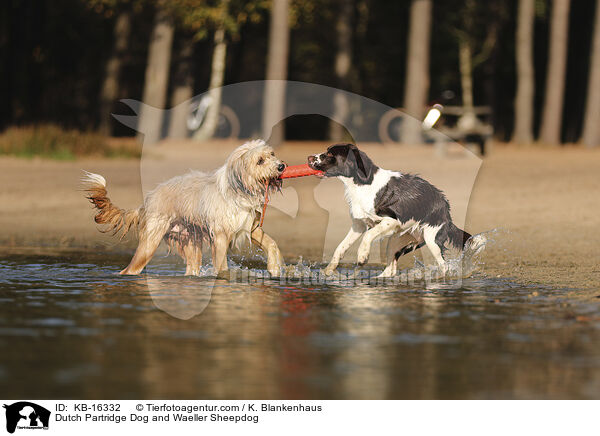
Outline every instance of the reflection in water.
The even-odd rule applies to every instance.
[[[13,398],[264,398],[600,398],[600,298],[583,298],[577,292],[518,286],[505,281],[476,278],[465,279],[460,289],[397,285],[353,287],[265,281],[252,284],[199,277],[174,276],[184,271],[153,266],[147,276],[123,277],[115,274],[126,259],[99,257],[13,257],[0,260],[0,391]],[[172,317],[156,307],[185,313],[188,320]],[[185,295],[169,293],[172,288],[187,290]]]

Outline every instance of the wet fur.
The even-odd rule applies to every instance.
[[[267,268],[272,275],[280,275],[283,259],[275,242],[258,227],[257,223],[264,200],[266,189],[277,189],[280,185],[279,177],[285,165],[276,158],[271,147],[261,140],[255,140],[242,145],[233,151],[223,166],[211,173],[193,171],[173,178],[159,185],[147,195],[142,206],[132,210],[120,209],[108,198],[105,179],[100,175],[87,172],[82,180],[87,197],[98,211],[94,219],[96,223],[105,225],[104,231],[112,231],[114,235],[121,232],[121,238],[132,228],[137,228],[139,243],[133,258],[121,274],[139,274],[150,260],[162,239],[186,261],[186,275],[197,274],[202,264],[202,246],[206,243],[210,244],[214,268],[217,275],[227,271],[227,251],[230,245],[241,239],[249,240],[263,248],[268,257]]]
[[[371,243],[378,239],[391,236],[388,246],[388,265],[382,274],[386,276],[395,274],[399,257],[426,245],[444,273],[447,267],[443,256],[447,248],[446,243],[462,250],[471,235],[455,226],[450,215],[450,205],[444,194],[438,189],[425,180],[415,175],[386,170],[375,165],[371,159],[354,144],[338,144],[330,146],[324,153],[308,156],[308,163],[314,169],[324,171],[324,177],[337,177],[345,184],[345,192],[353,222],[352,227],[344,239],[338,246],[325,272],[331,275],[349,247],[361,237],[363,238],[358,251],[358,264],[364,264],[368,260]]]

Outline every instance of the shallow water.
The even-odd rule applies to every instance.
[[[204,277],[181,277],[185,266],[171,262],[153,264],[145,276],[126,277],[115,274],[129,261],[128,257],[83,254],[63,256],[13,256],[0,259],[0,392],[8,398],[280,398],[284,399],[393,398],[600,398],[600,298],[584,298],[576,291],[520,286],[505,280],[472,276],[457,287],[427,285],[422,282],[382,284],[305,283],[301,280],[259,280],[263,272],[245,268],[246,278],[227,281]]]

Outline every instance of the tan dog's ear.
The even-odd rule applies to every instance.
[[[230,159],[227,163],[226,172],[229,185],[233,190],[238,192],[245,193],[251,192],[246,182],[246,175],[248,171],[244,164],[244,159],[242,155],[238,158],[234,159]]]

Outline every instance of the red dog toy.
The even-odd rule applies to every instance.
[[[307,164],[303,164],[299,165],[290,166],[286,167],[280,177],[282,179],[294,178],[307,176],[314,175],[320,175],[324,172],[317,170],[313,169]],[[266,210],[267,205],[269,200],[268,195],[269,181],[266,183],[265,198],[260,224],[260,227],[262,227]]]
[[[285,168],[285,169],[281,175],[281,179],[301,177],[312,175],[320,175],[324,172],[317,170],[313,169],[307,164],[303,164],[301,165],[289,166]]]

